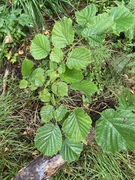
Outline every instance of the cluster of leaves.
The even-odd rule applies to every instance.
[[[77,107],[73,110],[69,109],[68,104],[62,104],[62,100],[68,95],[70,91],[79,92],[84,97],[90,98],[92,94],[98,91],[97,86],[92,82],[90,82],[85,74],[87,66],[92,63],[91,52],[89,48],[83,45],[80,45],[79,42],[75,42],[75,33],[71,19],[65,17],[60,21],[56,22],[52,30],[52,34],[51,38],[41,34],[36,35],[31,44],[31,53],[36,61],[41,61],[45,58],[45,64],[34,69],[34,65],[33,61],[26,59],[23,61],[22,68],[22,72],[23,78],[20,82],[20,88],[28,88],[32,91],[38,90],[40,100],[45,103],[40,112],[41,120],[46,124],[39,128],[35,137],[35,145],[37,149],[47,156],[51,156],[59,152],[62,155],[63,159],[69,162],[73,161],[78,158],[83,148],[82,143],[86,143],[86,138],[90,130],[92,121],[88,114],[81,108]],[[117,110],[109,109],[102,112],[101,116],[96,125],[96,142],[102,147],[104,151],[115,153],[116,151],[125,150],[129,148],[135,149],[134,139],[135,131],[134,127],[135,121],[134,122],[135,114],[133,113],[135,100],[126,90],[120,99],[120,106]],[[130,28],[134,20],[134,16],[126,9],[121,7],[113,8],[107,13],[95,16],[96,12],[96,7],[92,4],[76,14],[77,23],[83,27],[82,36],[87,39],[90,46],[96,46],[102,43],[108,30],[113,26],[113,31],[117,34]],[[124,109],[122,106],[129,106]],[[123,27],[122,22],[126,22]],[[124,13],[121,13],[122,9]]]
[[[3,58],[8,52],[9,48],[13,47],[20,39],[23,35],[24,38],[25,34],[24,31],[25,27],[30,27],[31,23],[31,22],[28,15],[24,13],[21,12],[21,9],[14,9],[10,10],[3,5],[3,6],[0,7],[0,42],[1,40],[0,49],[0,54],[1,62]]]

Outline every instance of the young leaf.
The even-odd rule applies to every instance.
[[[60,130],[58,126],[56,125],[51,124],[47,124],[43,126],[38,129],[36,133],[35,140],[34,138],[36,148],[42,153],[43,153],[44,156],[52,156],[56,154],[61,148],[62,144],[62,135]]]
[[[64,17],[60,22],[55,22],[55,24],[52,31],[52,42],[55,47],[57,47],[62,48],[67,46],[68,45],[72,44],[74,39],[74,31],[72,25],[72,20],[68,18]]]
[[[45,79],[44,70],[41,68],[36,68],[32,73],[30,76],[30,81],[33,86],[38,87],[42,87],[45,81]]]
[[[40,112],[41,120],[44,122],[49,122],[53,117],[54,111],[54,107],[51,105],[46,105],[48,106],[43,106]]]
[[[25,59],[22,64],[21,72],[24,77],[26,77],[30,75],[32,71],[32,69],[34,65],[34,64],[31,60]]]
[[[70,114],[66,120],[64,121],[63,126],[62,128],[66,136],[70,139],[76,141],[81,141],[85,142],[86,138],[86,137],[88,134],[90,130],[91,124],[92,123],[91,119],[82,109],[78,108],[77,108],[71,113]]]
[[[67,112],[67,107],[62,105],[58,107],[54,114],[55,119],[58,121],[64,120],[63,119],[65,116]]]
[[[104,111],[103,110],[101,118],[97,121],[96,126],[96,135],[95,137],[98,144],[102,147],[103,151],[115,153],[115,152],[123,150],[127,150],[128,148],[135,149],[135,114],[130,110],[122,110],[116,111],[112,109],[108,109]]]
[[[63,59],[63,53],[61,49],[57,47],[53,47],[55,48],[51,51],[50,58],[50,60],[55,62],[58,63],[62,61]]]
[[[117,7],[111,8],[111,10],[109,14],[112,19],[116,24],[116,30],[118,33],[127,31],[129,29],[134,25],[135,20],[135,16],[124,6],[119,6],[121,7]]]
[[[43,90],[39,92],[39,99],[43,102],[50,102],[51,98],[51,94],[49,93],[48,89],[43,89]]]
[[[52,85],[52,92],[58,96],[63,97],[63,96],[67,96],[68,94],[68,87],[66,83],[62,82],[57,82],[53,84]]]
[[[85,80],[84,81],[78,82],[76,82],[71,85],[71,89],[76,90],[82,91],[84,93],[90,96],[97,91],[98,91],[97,86],[92,82]]]
[[[43,59],[43,58],[47,57],[50,51],[50,44],[48,39],[45,35],[39,34],[37,35],[36,35],[34,39],[32,41],[31,48],[30,46],[30,51],[33,57],[37,60]]]
[[[79,47],[78,47],[74,49],[68,54],[67,63],[66,63],[69,69],[74,69],[78,70],[86,68],[86,66],[92,62],[90,50],[86,48],[83,46]]]
[[[20,81],[19,88],[21,89],[25,89],[26,87],[27,89],[28,81],[24,79]]]
[[[61,147],[60,153],[62,156],[62,157],[64,160],[69,162],[69,163],[78,159],[80,155],[81,151],[82,153],[83,147],[81,142],[77,142],[67,139],[65,139],[62,144],[62,149]]]
[[[89,21],[90,23],[91,18],[96,15],[97,10],[95,4],[91,4],[87,6],[86,5],[86,9],[85,7],[82,11],[78,12],[75,13],[77,23],[81,25],[84,25],[88,23]]]
[[[61,80],[62,80],[68,83],[72,83],[80,81],[84,78],[83,77],[81,70],[72,69],[66,68],[66,71],[62,74],[60,76]]]

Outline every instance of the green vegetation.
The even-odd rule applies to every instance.
[[[134,142],[135,136],[135,87],[134,89],[135,80],[134,43],[135,36],[134,32],[135,24],[135,9],[133,8],[134,0],[129,2],[125,1],[114,2],[110,1],[75,1],[70,0],[54,1],[33,1],[23,1],[17,0],[12,3],[11,1],[1,1],[0,16],[0,38],[1,42],[0,47],[1,69],[2,78],[1,85],[0,144],[0,152],[2,159],[0,164],[1,179],[11,179],[17,172],[17,171],[40,153],[49,156],[55,155],[59,152],[65,160],[69,162],[53,179],[109,179],[133,179],[135,174],[134,154],[135,146]],[[95,142],[83,149],[83,144],[86,144],[86,138],[92,126],[95,126]],[[115,103],[113,104],[109,103],[112,98]],[[4,73],[5,64],[8,68]]]

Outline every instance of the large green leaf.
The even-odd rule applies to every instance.
[[[38,129],[36,133],[35,140],[34,138],[36,148],[46,156],[50,156],[54,155],[61,149],[62,145],[62,135],[60,129],[57,125],[49,124],[47,124],[43,126]]]
[[[34,64],[31,60],[25,59],[22,64],[22,66],[21,71],[23,76],[26,77],[30,75],[32,71],[32,69],[34,65]]]
[[[68,45],[72,44],[74,39],[74,31],[72,25],[72,20],[68,18],[64,17],[60,22],[55,22],[55,24],[52,31],[52,42],[55,47],[57,47],[62,48],[67,46]]]
[[[124,6],[119,6],[121,7],[116,7],[112,8],[109,14],[110,14],[110,16],[112,19],[116,24],[116,30],[118,33],[127,31],[129,29],[134,25],[135,20],[135,16]]]
[[[80,81],[84,78],[83,77],[81,70],[71,69],[70,69],[66,67],[66,71],[62,74],[60,76],[61,80],[66,81],[64,82],[71,83]]]
[[[88,21],[89,23],[91,19],[94,15],[95,17],[95,15],[97,11],[96,6],[93,4],[88,5],[86,8],[85,8],[79,12],[76,12],[75,14],[77,23],[81,25],[84,25],[88,23]]]
[[[50,51],[50,44],[48,39],[45,35],[39,34],[37,35],[36,35],[34,39],[32,41],[31,48],[30,46],[30,51],[33,57],[37,60],[43,59],[43,58],[47,57]]]
[[[78,108],[76,108],[68,117],[64,122],[63,126],[63,130],[66,135],[69,139],[71,139],[75,141],[84,141],[85,143],[86,137],[88,134],[90,130],[91,125],[91,121],[92,122],[90,118],[82,109]]]
[[[90,96],[98,90],[96,85],[92,82],[85,80],[84,81],[78,82],[76,82],[71,85],[71,89],[76,90],[77,90],[81,91]]]
[[[130,110],[122,110],[116,111],[112,109],[108,109],[104,111],[103,111],[101,115],[101,118],[97,121],[96,126],[96,135],[95,137],[98,144],[102,147],[103,151],[115,153],[115,152],[123,150],[127,150],[128,148],[135,149],[135,114]]]
[[[54,48],[51,53],[50,56],[50,60],[58,63],[62,61],[63,59],[63,53],[61,49],[57,47],[54,47]]]
[[[67,96],[68,94],[68,87],[66,83],[62,82],[57,82],[53,84],[52,85],[52,92],[58,96],[63,97],[63,96]]]
[[[90,50],[86,48],[83,46],[79,47],[78,47],[74,49],[68,54],[67,63],[66,63],[69,69],[74,69],[78,70],[86,68],[86,66],[92,62]]]
[[[87,27],[83,30],[82,35],[88,42],[90,45],[91,46],[97,46],[101,45],[104,40],[106,36],[106,34],[110,28],[112,28],[114,22],[112,20],[108,15],[107,13],[102,13],[104,14],[100,14],[97,16],[93,17],[91,23],[89,23],[88,27]]]
[[[46,105],[48,106],[43,106],[40,112],[41,120],[44,122],[48,122],[53,118],[54,108],[52,105]]]
[[[77,160],[79,158],[81,151],[82,153],[83,147],[81,142],[77,142],[67,139],[63,141],[61,151],[60,149],[60,154],[61,154],[63,159],[66,161],[71,162]]]

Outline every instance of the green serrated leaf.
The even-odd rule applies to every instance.
[[[44,122],[49,122],[53,117],[54,111],[54,107],[51,105],[46,105],[48,106],[43,106],[40,112],[41,120]]]
[[[48,90],[49,89],[43,89],[43,90],[39,92],[39,99],[43,102],[50,102],[51,100],[51,95]]]
[[[62,156],[62,157],[64,160],[69,162],[69,163],[74,161],[78,159],[80,155],[81,151],[82,153],[83,147],[81,142],[77,142],[67,139],[65,139],[62,144],[62,149],[61,147],[60,153]]]
[[[74,39],[74,31],[72,25],[72,20],[68,18],[64,17],[60,22],[55,22],[55,24],[52,31],[52,42],[55,47],[57,47],[62,48],[67,46],[68,45],[72,44]]]
[[[114,22],[112,20],[108,15],[107,13],[102,13],[104,14],[99,14],[99,15],[92,18],[92,22],[90,23],[89,23],[88,27],[87,27],[83,30],[82,35],[88,42],[90,46],[97,46],[101,45],[104,40],[106,36],[107,31],[111,28],[112,28]]]
[[[68,54],[67,63],[66,63],[69,69],[74,69],[78,70],[86,68],[86,66],[92,62],[90,50],[86,48],[83,46],[79,47],[78,47],[74,49]]]
[[[135,20],[135,16],[124,6],[121,6],[117,7],[111,8],[111,10],[109,14],[112,19],[116,24],[116,29],[117,33],[124,32],[131,28],[134,24]]]
[[[36,35],[34,39],[32,41],[31,48],[30,46],[30,51],[32,55],[35,59],[35,60],[39,60],[44,58],[47,57],[50,51],[50,44],[48,39],[45,35],[39,34],[37,35]]]
[[[27,88],[28,84],[28,81],[24,79],[20,81],[19,87],[20,89],[24,89]]]
[[[95,5],[96,4],[91,4],[87,6],[85,7],[87,8],[85,8],[79,12],[76,12],[75,14],[77,23],[81,25],[84,25],[88,23],[89,21],[90,23],[91,18],[96,15],[97,9]]]
[[[66,68],[66,71],[62,74],[60,76],[61,80],[62,80],[68,83],[72,83],[80,81],[84,78],[83,77],[81,70],[72,69]]]
[[[45,78],[44,69],[40,68],[36,68],[32,73],[33,74],[31,74],[29,79],[32,86],[35,87],[42,87],[45,81]]]
[[[58,107],[54,114],[55,119],[58,121],[64,120],[63,119],[65,116],[67,112],[67,107],[62,105]]]
[[[116,153],[117,151],[126,150],[129,148],[134,149],[135,149],[135,114],[130,110],[122,110],[116,111],[112,109],[108,109],[104,111],[103,111],[101,115],[101,118],[97,121],[96,126],[96,135],[95,137],[98,144],[99,145],[102,147],[103,151],[108,152]]]
[[[82,109],[78,108],[76,108],[73,112],[69,114],[68,118],[65,120],[62,128],[65,134],[68,138],[73,140],[76,141],[81,141],[85,142],[86,141],[86,137],[88,134],[90,130],[91,124],[92,123],[91,119]]]
[[[63,96],[67,96],[68,94],[68,87],[66,83],[62,82],[57,82],[53,84],[52,85],[52,92],[58,96],[63,97]]]
[[[32,69],[34,65],[34,64],[31,60],[25,59],[22,64],[21,72],[24,77],[26,77],[30,75],[32,71]]]
[[[51,51],[50,58],[50,60],[55,62],[58,63],[62,61],[63,59],[63,53],[61,49],[57,47],[53,47],[55,48]]]
[[[76,90],[82,91],[84,93],[90,96],[94,93],[98,91],[97,86],[92,82],[85,80],[84,81],[78,82],[76,82],[71,85],[71,89]]]
[[[56,125],[51,124],[47,124],[43,126],[38,129],[36,133],[35,140],[34,138],[36,148],[42,153],[43,153],[44,156],[52,156],[54,155],[61,149],[62,145],[62,135],[60,130],[58,126]]]

